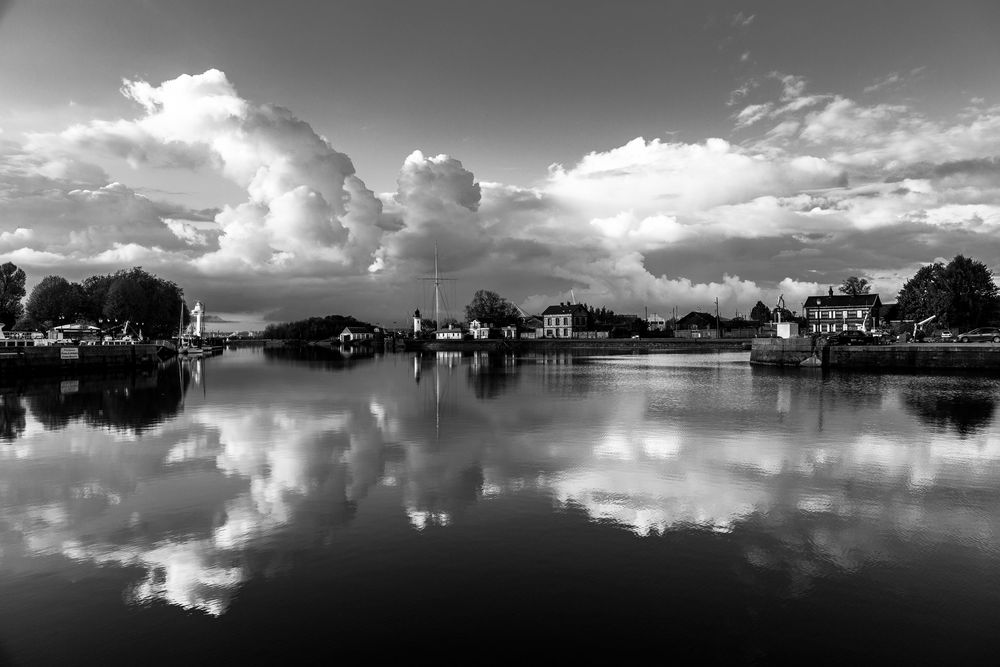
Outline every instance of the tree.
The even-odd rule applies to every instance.
[[[9,331],[22,316],[24,312],[22,300],[26,293],[25,286],[26,276],[24,271],[10,261],[0,265],[0,321]]]
[[[946,315],[948,325],[957,326],[965,330],[977,327],[990,322],[996,317],[1000,308],[1000,291],[989,268],[981,262],[958,254],[944,269],[944,280],[947,287],[949,299]]]
[[[992,272],[981,262],[959,255],[946,265],[939,262],[922,267],[903,287],[896,298],[902,314],[906,318],[919,321],[935,315],[944,327],[974,328],[993,320],[1000,310],[1000,291],[994,281]]]
[[[770,322],[772,317],[771,309],[766,306],[762,301],[758,301],[751,311],[751,320],[760,323]]]
[[[27,314],[37,321],[48,326],[62,324],[68,321],[74,320],[81,315],[85,302],[85,294],[82,287],[76,283],[71,283],[62,277],[52,275],[44,278],[32,291],[26,305]]]
[[[467,321],[478,320],[489,323],[495,326],[502,326],[516,321],[518,313],[516,308],[508,301],[497,293],[487,290],[478,290],[475,294],[472,301],[465,307]]]
[[[844,280],[838,289],[841,293],[852,296],[858,296],[870,293],[871,285],[867,279],[851,276]]]
[[[182,292],[175,283],[157,277],[139,267],[126,270],[121,270],[110,276],[96,276],[85,281],[91,309],[95,309],[105,318],[123,322],[127,320],[141,326],[144,335],[155,337],[168,337],[176,333],[180,322],[184,318]]]

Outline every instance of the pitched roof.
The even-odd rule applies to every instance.
[[[839,295],[825,295],[809,296],[804,303],[804,308],[843,308],[848,309],[852,307],[862,307],[867,308],[881,303],[878,294],[864,294],[856,296],[843,294]]]
[[[348,326],[340,333],[374,333],[373,328],[366,326],[359,326],[355,325],[353,326]]]
[[[561,304],[557,305],[553,305],[546,308],[542,315],[571,315],[581,313],[586,314],[586,307],[581,304]]]

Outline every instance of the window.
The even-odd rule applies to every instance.
[[[826,318],[828,319],[832,317],[832,315],[831,311],[822,311],[822,318]]]
[[[861,318],[865,317],[864,316],[864,311],[858,309],[856,317]]]
[[[821,332],[828,332],[829,328],[829,325],[824,323],[824,324],[821,325]]]

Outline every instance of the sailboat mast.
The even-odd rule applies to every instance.
[[[438,248],[436,243],[435,245],[435,277],[434,281],[435,291],[435,324],[436,328],[440,329],[441,325],[439,317],[440,307],[440,283],[438,265]]]

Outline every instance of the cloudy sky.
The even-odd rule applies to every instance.
[[[478,288],[494,289],[532,312],[569,297],[627,312],[709,309],[717,296],[726,316],[783,295],[791,306],[850,275],[867,276],[888,297],[923,263],[964,253],[1000,268],[1000,3],[887,1],[878,3],[577,1],[257,2],[174,0],[0,0],[0,258],[25,268],[31,286],[50,273],[75,279],[137,265],[178,283],[212,312],[275,320],[338,313],[389,323],[428,303],[418,278],[433,272],[434,244],[453,285],[445,295],[456,312]]]

